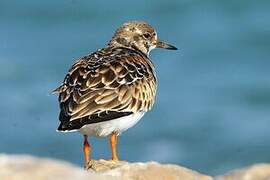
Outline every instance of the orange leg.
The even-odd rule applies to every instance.
[[[117,137],[116,133],[112,132],[114,133],[111,134],[110,141],[112,152],[112,160],[114,161],[118,161],[117,150],[117,146],[116,148],[117,144]]]
[[[84,135],[84,144],[82,145],[84,145],[83,149],[84,153],[85,165],[85,169],[87,167],[88,163],[90,160],[90,146],[87,139],[87,135]]]

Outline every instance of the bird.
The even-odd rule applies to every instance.
[[[90,155],[91,149],[88,138],[92,136],[97,137],[109,137],[111,149],[111,161],[116,162],[119,160],[117,152],[117,148],[118,136],[128,129],[135,125],[144,115],[148,111],[153,107],[155,100],[157,88],[157,79],[154,65],[149,56],[150,51],[156,48],[172,50],[177,50],[176,47],[159,39],[156,30],[150,25],[143,21],[130,21],[121,25],[115,32],[111,39],[105,47],[80,58],[72,65],[60,86],[52,92],[58,94],[58,98],[60,109],[59,119],[60,123],[57,131],[62,132],[69,132],[78,131],[84,136],[83,143],[84,162],[86,167],[90,160]]]

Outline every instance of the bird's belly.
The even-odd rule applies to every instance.
[[[109,135],[113,132],[115,132],[119,135],[120,134],[126,130],[133,126],[141,119],[145,112],[139,112],[130,115],[119,118],[113,120],[102,122],[85,125],[82,127],[79,130],[81,134],[91,136],[104,137]]]

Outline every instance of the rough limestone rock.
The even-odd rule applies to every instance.
[[[203,175],[189,169],[174,165],[162,165],[158,163],[153,162],[143,163],[135,163],[121,162],[117,163],[110,161],[101,160],[97,161],[92,161],[89,163],[89,167],[88,171],[83,170],[83,168],[77,167],[71,164],[66,162],[34,157],[30,156],[20,155],[6,155],[2,154],[0,157],[0,179],[7,180],[56,180],[60,179],[71,180],[75,179],[78,180],[109,180],[147,180],[151,179],[160,180],[162,179],[167,180],[209,180],[213,178]]]
[[[130,163],[122,161],[116,163],[112,161],[98,160],[100,161],[91,161],[89,164],[88,171],[93,172],[98,172],[104,175],[110,176],[116,179],[127,180],[153,180],[151,179],[158,180],[209,180],[214,179],[209,176],[203,175],[199,173],[189,169],[175,165],[171,165],[167,164],[168,165],[160,164],[155,162],[139,163]]]
[[[220,180],[270,180],[270,164],[257,164],[252,166],[238,170],[235,170],[230,172],[223,176],[220,176],[215,179]]]
[[[214,178],[177,165],[165,165],[154,162],[138,163],[131,163],[123,161],[117,162],[101,160],[92,160],[88,166],[87,171],[82,168],[63,161],[35,157],[27,155],[10,155],[0,154],[0,180],[75,180],[73,179],[80,180],[214,180],[270,180],[270,164],[258,164],[242,169],[229,172],[225,175]]]
[[[81,180],[87,180],[92,179],[103,180],[107,179],[105,177],[101,177],[97,175],[92,173],[92,174],[88,173],[81,168],[75,166],[69,163],[61,161],[57,161],[43,158],[39,158],[26,155],[6,155],[0,154],[0,180],[63,180],[61,179],[68,180],[72,180],[76,179]]]

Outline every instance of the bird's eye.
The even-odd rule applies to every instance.
[[[144,36],[144,37],[148,39],[148,37],[149,39],[151,35],[149,34],[151,33],[146,33],[142,35]]]

